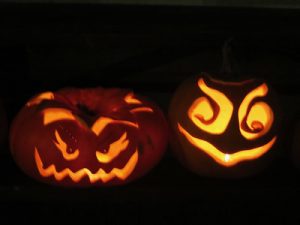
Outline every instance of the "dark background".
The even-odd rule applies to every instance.
[[[93,87],[97,86],[130,88],[153,99],[166,112],[172,94],[178,85],[189,76],[205,71],[223,79],[219,73],[222,63],[222,46],[226,40],[233,38],[232,46],[237,64],[237,77],[243,76],[260,77],[267,79],[278,92],[281,105],[284,112],[281,149],[283,153],[268,169],[257,176],[240,180],[219,180],[199,177],[184,169],[173,157],[169,151],[159,165],[145,177],[124,187],[76,190],[51,187],[36,182],[22,174],[10,157],[7,140],[0,154],[0,222],[37,223],[82,222],[93,221],[98,224],[163,224],[180,222],[188,224],[239,223],[282,223],[299,224],[300,175],[289,159],[296,121],[299,121],[300,86],[300,13],[299,9],[269,8],[216,7],[184,6],[156,6],[81,4],[8,4],[0,3],[0,92],[7,114],[9,124],[22,105],[34,94],[47,90],[55,90],[66,86],[85,87]]]

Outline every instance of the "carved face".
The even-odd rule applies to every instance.
[[[131,92],[115,89],[104,90],[99,88],[83,90],[71,89],[62,90],[55,93],[49,92],[43,93],[30,100],[15,119],[11,132],[11,147],[13,155],[16,161],[25,172],[37,179],[47,183],[70,186],[112,185],[125,183],[141,176],[153,167],[160,159],[165,149],[167,136],[166,131],[166,123],[159,109],[151,103],[136,96]]]
[[[255,172],[258,168],[256,161],[261,158],[268,158],[269,154],[277,139],[276,129],[278,125],[277,121],[278,115],[275,99],[267,83],[256,80],[249,80],[241,82],[223,82],[208,77],[202,76],[188,81],[181,86],[175,94],[171,104],[169,113],[174,133],[177,137],[178,141],[175,151],[183,163],[193,170],[201,174],[213,176],[243,176]]]

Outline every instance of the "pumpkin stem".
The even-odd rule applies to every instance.
[[[233,52],[232,44],[234,38],[231,37],[224,42],[222,49],[222,64],[220,72],[224,77],[229,78],[234,78],[237,76],[238,72],[238,64]]]

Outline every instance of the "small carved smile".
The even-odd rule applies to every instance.
[[[177,125],[179,130],[186,138],[190,143],[207,154],[220,164],[226,167],[230,167],[235,165],[240,162],[248,160],[252,160],[260,157],[267,152],[273,146],[276,141],[277,137],[276,136],[272,138],[269,142],[261,146],[255,148],[237,151],[236,153],[230,154],[224,153],[213,145],[205,140],[194,137],[190,134],[178,123]]]
[[[46,168],[44,168],[44,164],[42,161],[37,148],[35,148],[34,157],[35,155],[35,160],[39,173],[44,177],[49,177],[53,175],[56,180],[60,181],[68,176],[71,180],[77,183],[84,177],[87,176],[92,184],[100,180],[104,183],[108,182],[116,177],[121,180],[125,180],[133,171],[138,161],[138,152],[137,148],[126,164],[122,169],[117,168],[113,168],[109,173],[105,172],[101,167],[96,173],[92,173],[88,168],[83,168],[75,172],[68,168],[58,171],[57,170],[54,164],[52,164]]]

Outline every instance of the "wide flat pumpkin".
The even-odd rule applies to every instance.
[[[16,117],[11,128],[10,138],[11,152],[16,162],[25,173],[37,180],[50,184],[73,187],[121,185],[141,177],[157,164],[163,155],[167,144],[167,124],[161,111],[157,106],[144,98],[136,95],[131,91],[119,89],[105,89],[101,88],[87,89],[68,89],[42,93],[29,100]]]

